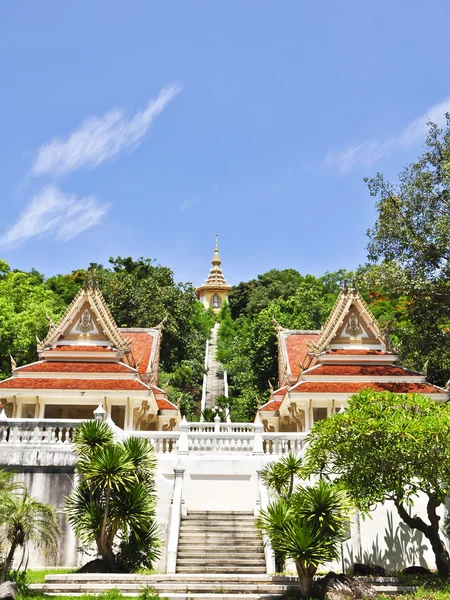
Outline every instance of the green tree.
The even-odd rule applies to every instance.
[[[447,578],[450,574],[450,556],[440,536],[438,508],[446,503],[450,478],[450,405],[446,403],[441,405],[424,396],[412,394],[395,394],[367,389],[351,397],[346,411],[316,424],[311,432],[307,458],[309,471],[332,476],[334,482],[347,491],[357,507],[366,512],[389,500],[393,502],[402,520],[412,528],[420,531],[429,541],[436,558],[436,565],[440,575]],[[427,497],[427,518],[411,515],[409,508],[420,492]]]
[[[293,488],[294,479],[301,469],[300,461],[291,455],[274,464],[266,466],[262,479],[270,490],[274,490],[279,497],[270,503],[267,509],[260,511],[255,526],[269,538],[276,556],[283,562],[287,558],[294,560],[299,578],[301,598],[311,598],[313,579],[318,567],[339,557],[340,543],[349,523],[350,504],[345,494],[334,485],[321,479],[315,484]]]
[[[4,581],[13,565],[15,555],[18,548],[22,548],[24,555],[28,544],[33,544],[34,547],[48,555],[55,556],[58,545],[58,538],[60,531],[56,512],[53,507],[28,495],[27,490],[11,491],[4,487],[0,494],[0,547],[5,547],[5,555],[3,560],[0,581]]]
[[[67,500],[65,509],[69,522],[82,543],[89,545],[95,543],[100,555],[111,570],[134,570],[140,567],[150,567],[159,553],[159,541],[155,517],[156,496],[154,476],[156,461],[153,448],[148,441],[131,437],[121,442],[115,442],[112,432],[107,424],[101,421],[92,421],[83,424],[77,429],[74,438],[74,445],[77,456],[76,469],[80,479],[78,485]],[[114,542],[119,538],[119,551],[114,551]]]
[[[7,377],[11,371],[11,354],[19,365],[37,360],[36,337],[44,338],[48,331],[48,317],[53,320],[57,320],[65,308],[63,300],[51,290],[44,287],[44,279],[42,275],[33,269],[30,273],[10,269],[6,262],[2,261],[0,268],[0,379]]]
[[[447,115],[447,125],[443,129],[430,122],[424,153],[401,172],[397,186],[387,181],[381,173],[367,181],[371,195],[376,197],[377,218],[374,227],[369,230],[369,259],[381,262],[387,284],[394,288],[399,288],[410,298],[407,307],[409,324],[406,328],[397,332],[403,357],[408,365],[421,368],[428,359],[430,377],[433,382],[443,386],[450,375],[450,258],[450,115]]]

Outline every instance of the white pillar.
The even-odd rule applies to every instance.
[[[188,425],[184,415],[182,419],[179,424],[180,436],[177,443],[177,453],[180,455],[189,455],[189,443],[187,434],[188,430]]]
[[[260,455],[264,455],[263,440],[262,436],[263,428],[262,424],[258,416],[254,423],[253,429],[254,429],[253,455],[256,456]]]

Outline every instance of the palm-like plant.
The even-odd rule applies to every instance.
[[[263,480],[268,488],[276,492],[278,498],[259,514],[255,526],[270,539],[278,564],[284,563],[286,557],[294,560],[299,578],[301,596],[306,599],[311,595],[313,579],[319,565],[326,563],[339,557],[339,546],[349,523],[350,504],[344,493],[328,482],[320,479],[315,485],[294,487],[295,476],[301,473],[301,462],[290,454],[276,463],[267,466],[263,472]]]
[[[0,580],[4,580],[12,566],[17,548],[22,548],[25,554],[26,545],[30,543],[47,555],[55,555],[58,545],[58,536],[60,532],[57,514],[54,508],[28,495],[26,491],[19,493],[10,493],[3,490],[0,494],[0,539],[7,544],[8,550],[2,568]]]
[[[66,512],[69,522],[82,543],[89,545],[95,543],[99,553],[112,570],[150,565],[159,554],[159,540],[154,520],[156,499],[154,476],[156,460],[152,446],[145,440],[130,438],[123,442],[114,442],[113,435],[105,422],[93,421],[80,426],[75,437],[75,445],[78,456],[77,471],[80,476],[79,484],[66,502]],[[119,542],[119,550],[115,552],[115,542]]]

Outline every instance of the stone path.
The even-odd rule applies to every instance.
[[[206,391],[205,404],[206,408],[214,408],[217,396],[225,395],[225,383],[221,364],[216,360],[217,342],[218,332],[220,324],[216,323],[211,331],[210,339],[208,343],[207,371],[206,380]]]

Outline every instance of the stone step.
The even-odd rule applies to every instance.
[[[220,583],[227,582],[252,583],[275,583],[282,584],[295,583],[297,577],[286,575],[262,575],[242,574],[238,575],[226,574],[192,574],[188,576],[181,574],[157,574],[149,575],[114,573],[108,573],[108,584],[114,585],[120,583],[138,583],[142,585],[152,586],[155,583],[160,583],[177,581],[181,581],[185,583],[196,582]],[[66,574],[50,574],[45,576],[45,583],[104,583],[106,574],[72,573]]]
[[[225,512],[217,511],[189,511],[187,515],[183,516],[183,519],[192,517],[194,516],[203,518],[216,517],[214,518],[224,519],[236,517],[250,517],[255,518],[253,511],[229,511]]]
[[[198,563],[194,565],[183,565],[183,571],[177,568],[177,572],[190,573],[243,573],[247,574],[260,573],[262,574],[266,572],[266,566],[221,566],[220,569],[215,565],[198,565]]]
[[[212,566],[216,565],[219,571],[221,566],[225,565],[236,566],[243,566],[247,565],[252,566],[265,566],[265,560],[258,558],[242,558],[240,557],[237,559],[233,557],[224,558],[220,558],[208,557],[204,564],[208,566]],[[177,558],[177,566],[190,565],[198,565],[198,559],[190,557],[192,558]]]
[[[259,541],[252,544],[243,541],[242,543],[224,544],[220,544],[220,550],[224,552],[256,552],[263,551],[263,546]],[[213,552],[218,548],[216,544],[207,542],[197,541],[196,543],[186,542],[179,542],[178,549],[179,552],[189,550],[204,552],[208,553]]]
[[[287,585],[271,584],[235,584],[231,583],[212,586],[208,583],[201,583],[187,584],[181,582],[177,583],[154,584],[150,587],[160,594],[173,593],[198,593],[213,592],[219,589],[225,593],[234,593],[238,592],[245,593],[280,593],[297,590],[298,586],[294,584]],[[114,589],[118,589],[123,593],[138,591],[143,590],[142,585],[138,584],[122,584],[118,587],[107,583],[101,584],[77,584],[73,585],[67,584],[63,585],[57,584],[45,584],[38,589],[46,593],[56,593],[83,592],[86,590],[93,592],[106,591]]]
[[[217,559],[230,557],[231,552],[224,552],[220,549],[216,551],[212,550],[199,550],[188,549],[184,550],[179,550],[178,554],[178,558],[194,558],[198,560],[201,559],[213,558]],[[249,558],[258,558],[263,561],[265,556],[263,548],[252,551],[241,551],[239,547],[235,548],[233,553],[238,556],[238,560]]]
[[[261,540],[261,536],[256,531],[246,532],[242,532],[238,530],[226,531],[219,531],[215,532],[214,530],[192,531],[186,532],[180,529],[180,538],[193,538],[191,539],[202,537],[214,537],[218,539],[226,539],[230,538],[237,539],[247,539],[249,538],[257,540]]]
[[[199,521],[206,522],[216,521],[247,522],[251,522],[255,521],[255,517],[253,513],[249,514],[241,513],[211,513],[205,512],[207,513],[190,513],[186,516],[182,516],[182,522],[191,521]]]
[[[218,533],[234,533],[236,532],[248,534],[252,534],[258,536],[260,535],[255,527],[251,526],[232,525],[230,526],[224,525],[223,523],[211,526],[208,522],[208,524],[181,524],[180,531],[184,533],[197,532],[205,532],[203,531]]]

